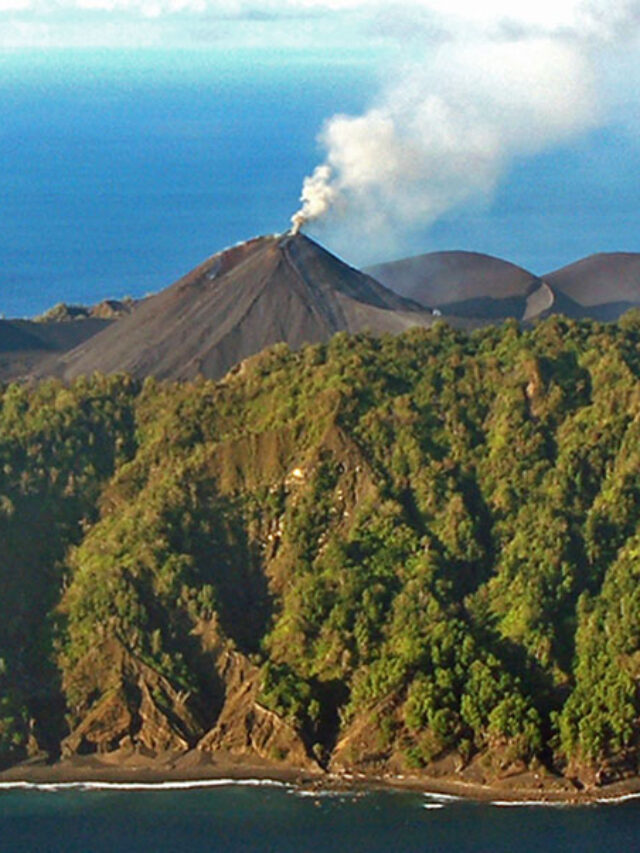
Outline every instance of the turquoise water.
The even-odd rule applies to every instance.
[[[322,156],[315,139],[325,119],[336,112],[358,112],[368,105],[378,88],[377,70],[371,56],[341,54],[331,57],[303,53],[123,53],[0,53],[0,314],[26,317],[59,301],[89,302],[110,296],[141,295],[165,286],[217,250],[257,234],[284,231],[297,204],[301,182]],[[493,200],[484,207],[457,211],[397,250],[399,254],[439,249],[461,248],[497,254],[541,274],[597,250],[638,250],[637,217],[640,145],[621,128],[609,126],[550,152],[512,164]],[[346,260],[355,263],[378,260],[375,246],[359,245]]]
[[[440,851],[535,852],[576,851],[600,853],[637,850],[640,833],[640,801],[583,807],[498,806],[411,793],[373,792],[358,794],[303,794],[287,786],[243,784],[199,789],[171,789],[154,791],[100,790],[4,791],[0,793],[0,850],[5,851],[67,851],[71,853],[127,853],[135,851],[229,851],[272,851],[276,853],[359,851]]]

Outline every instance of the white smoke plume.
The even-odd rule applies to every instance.
[[[380,241],[413,228],[429,226],[448,211],[474,199],[490,198],[502,175],[516,158],[537,152],[595,126],[601,120],[596,66],[599,54],[638,28],[638,4],[600,0],[588,3],[559,0],[554,4],[526,4],[529,15],[519,14],[514,3],[510,7],[496,0],[482,19],[462,0],[447,4],[456,14],[438,11],[446,5],[438,0],[425,0],[404,8],[405,20],[416,20],[414,38],[420,47],[419,22],[424,24],[425,9],[431,12],[425,29],[423,57],[404,66],[377,97],[370,109],[360,116],[336,115],[327,121],[318,138],[326,153],[324,161],[304,182],[301,208],[293,215],[294,230],[319,221],[339,226],[340,231],[380,246]],[[440,25],[440,44],[433,43],[434,20]]]
[[[331,181],[332,175],[331,169],[328,164],[317,166],[311,176],[305,177],[300,199],[302,205],[299,211],[292,216],[292,233],[296,234],[304,223],[313,221],[325,215],[335,202],[337,197],[337,192]]]

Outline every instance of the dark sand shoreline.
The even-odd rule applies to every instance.
[[[272,782],[314,792],[335,791],[398,790],[507,805],[512,804],[587,805],[619,802],[640,796],[640,778],[634,778],[600,787],[579,790],[566,779],[551,777],[541,778],[533,784],[528,779],[508,778],[489,785],[457,778],[410,775],[339,774],[278,765],[257,759],[249,761],[230,756],[212,758],[194,751],[177,756],[151,757],[131,754],[121,761],[105,756],[74,757],[50,764],[43,760],[26,762],[0,772],[0,790],[45,785],[63,785],[128,786],[151,789],[165,787],[213,787],[225,784],[256,784]]]

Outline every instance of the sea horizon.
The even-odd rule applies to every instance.
[[[322,156],[317,138],[327,117],[337,113],[354,114],[368,106],[380,72],[375,61],[359,51],[322,52],[246,50],[241,52],[168,50],[77,50],[0,50],[0,106],[2,110],[0,191],[4,204],[4,226],[0,233],[0,312],[9,317],[31,317],[59,302],[88,304],[107,298],[140,297],[166,287],[212,254],[257,235],[284,232],[297,205],[302,181]],[[491,199],[448,212],[431,229],[407,235],[407,242],[387,246],[342,244],[340,229],[310,228],[308,234],[348,262],[356,266],[429,251],[459,249],[495,255],[540,275],[595,252],[639,250],[633,222],[635,176],[640,160],[624,129],[612,123],[548,152],[515,161]]]

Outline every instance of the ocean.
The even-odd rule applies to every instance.
[[[0,789],[0,850],[9,853],[58,853],[131,853],[141,851],[172,851],[241,853],[316,853],[401,851],[511,853],[574,851],[601,853],[637,850],[640,833],[640,803],[636,799],[615,804],[578,807],[476,803],[437,795],[376,791],[344,793],[314,793],[279,783],[248,781],[241,783],[216,782],[212,787],[191,787],[191,783],[151,791],[137,786],[51,786],[46,790]]]
[[[0,52],[0,312],[6,316],[31,316],[58,302],[91,303],[107,297],[140,296],[166,286],[214,252],[253,236],[285,230],[297,205],[302,179],[322,158],[316,137],[325,119],[337,112],[356,113],[369,106],[379,86],[380,62],[365,53],[314,54],[310,52],[219,51],[206,52],[32,51]],[[640,148],[627,130],[605,123],[599,130],[561,147],[512,164],[492,200],[452,212],[410,244],[398,244],[396,256],[441,249],[466,249],[499,255],[540,274],[595,251],[637,250],[637,175],[640,170]],[[354,264],[391,259],[376,255],[376,245],[351,246],[345,259]]]
[[[326,69],[302,57],[291,57],[286,66],[260,54],[247,58],[175,53],[120,54],[108,52],[97,54],[78,52],[4,54],[0,63],[0,196],[2,203],[0,238],[0,311],[7,316],[26,316],[61,301],[87,303],[107,297],[140,296],[165,286],[216,251],[258,234],[286,230],[298,199],[302,178],[318,159],[315,137],[324,117],[334,109],[353,110],[363,105],[367,63],[355,62],[340,70],[342,92],[326,82]]]

